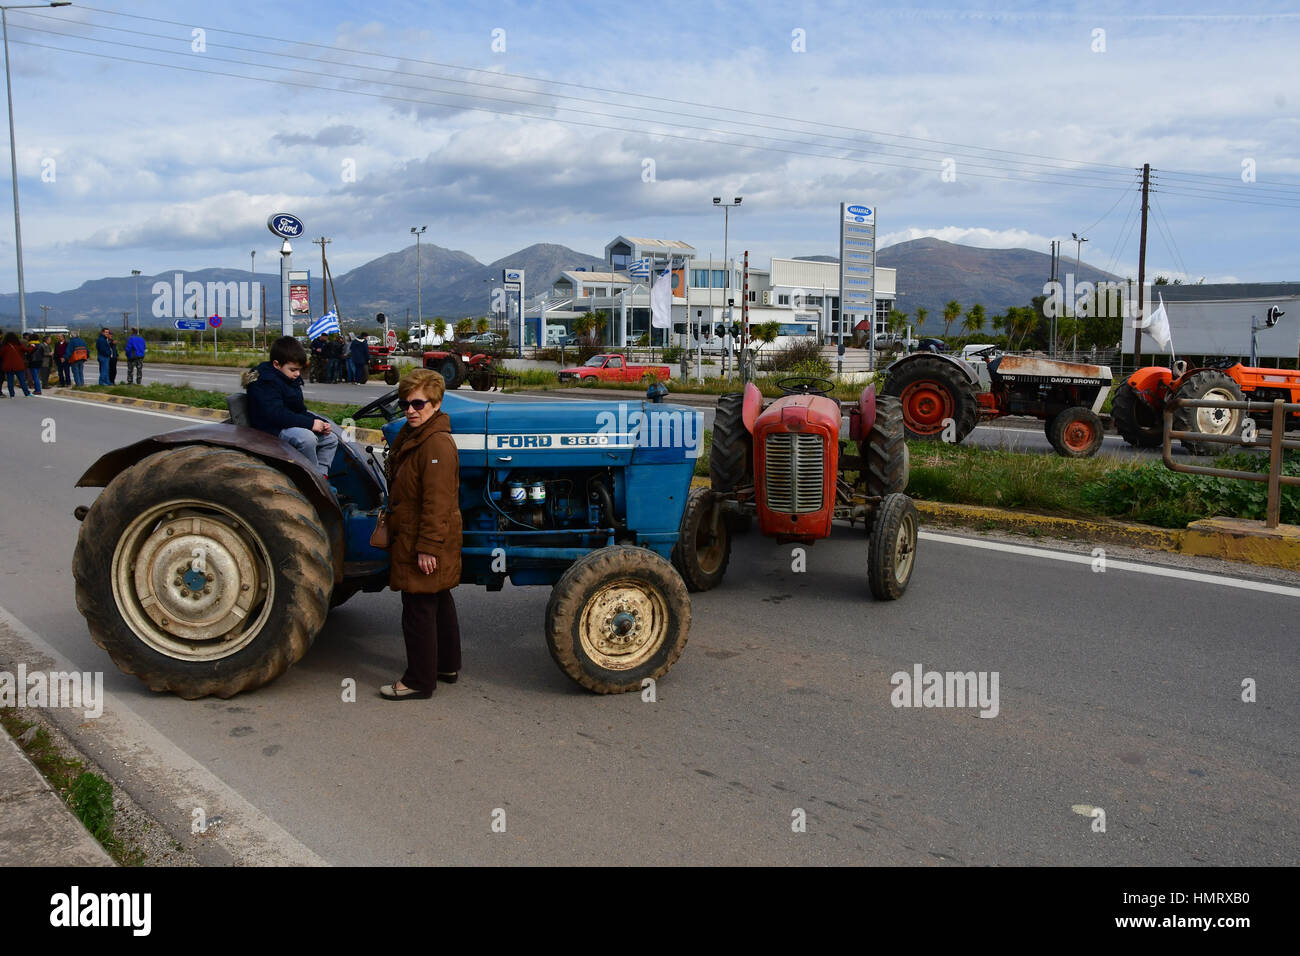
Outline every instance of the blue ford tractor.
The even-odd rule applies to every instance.
[[[102,456],[77,484],[104,488],[91,507],[76,509],[82,523],[73,564],[77,603],[93,638],[124,672],[135,674],[151,688],[191,699],[212,695],[225,698],[269,683],[302,658],[325,623],[327,613],[356,593],[387,588],[389,555],[368,545],[387,486],[376,448],[344,440],[326,477],[293,447],[247,425],[242,393],[230,398],[231,421],[160,434]],[[460,507],[464,523],[462,581],[499,591],[504,583],[552,586],[544,628],[550,651],[560,669],[584,688],[604,694],[641,688],[643,679],[662,677],[682,653],[690,629],[691,609],[686,586],[670,562],[702,434],[700,414],[690,408],[647,402],[506,403],[475,400],[447,392],[444,401],[460,456]],[[357,418],[382,417],[385,445],[404,427],[395,390],[357,412]]]

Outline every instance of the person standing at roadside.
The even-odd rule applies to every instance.
[[[459,622],[451,591],[461,580],[462,517],[459,508],[459,462],[448,415],[439,408],[445,392],[445,380],[435,371],[420,368],[408,372],[398,385],[399,405],[407,421],[394,440],[388,459],[391,540],[390,587],[402,593],[402,628],[408,663],[402,678],[380,688],[380,695],[387,700],[426,699],[432,696],[438,682],[455,683],[461,666]]]
[[[54,346],[54,358],[58,375],[58,382],[60,387],[67,387],[70,383],[70,371],[67,359],[68,347],[67,336],[60,333]]]
[[[34,392],[38,395],[42,395],[42,384],[47,348],[38,335],[30,334],[28,343],[26,347],[26,355],[28,371]]]
[[[108,337],[110,348],[109,377],[111,384],[117,385],[119,350],[118,344],[113,333],[109,330]]]
[[[99,370],[98,385],[112,385],[109,375],[112,354],[111,333],[107,327],[101,329],[101,332],[97,339],[95,347]]]
[[[356,336],[351,344],[352,362],[355,369],[355,377],[351,380],[357,383],[364,383],[368,380],[369,348],[366,339],[361,336]]]
[[[89,355],[89,348],[85,340],[74,332],[68,340],[67,357],[71,382],[76,386],[84,386],[84,367]]]
[[[142,384],[143,361],[147,348],[144,338],[140,334],[139,328],[134,328],[126,344],[128,375],[128,384],[132,384],[134,378],[134,384]]]
[[[4,335],[0,349],[0,368],[6,380],[10,398],[16,397],[14,386],[15,378],[21,387],[24,395],[30,397],[31,393],[27,383],[27,370],[26,353],[21,340],[15,332],[9,332]]]

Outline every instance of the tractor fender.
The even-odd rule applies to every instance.
[[[171,448],[198,445],[228,448],[246,453],[260,459],[288,476],[313,505],[320,516],[331,542],[335,583],[343,579],[344,546],[342,513],[325,477],[319,474],[311,463],[293,447],[258,429],[227,424],[210,424],[159,434],[104,454],[78,480],[76,487],[105,487],[119,474],[150,455]]]
[[[1151,407],[1159,409],[1163,408],[1165,400],[1172,392],[1171,384],[1173,380],[1173,375],[1170,369],[1162,366],[1150,366],[1135,370],[1129,378],[1128,385]]]
[[[752,434],[755,422],[763,408],[763,397],[761,392],[754,382],[746,383],[743,395],[742,404],[742,421],[747,431]]]
[[[908,364],[913,363],[919,360],[930,361],[937,359],[947,362],[958,368],[970,384],[980,388],[979,377],[974,367],[969,363],[953,356],[942,353],[916,352],[899,359],[889,365],[885,371],[887,381],[890,374]]]
[[[849,421],[849,439],[855,441],[860,441],[867,437],[874,425],[876,414],[876,396],[874,384],[868,384],[862,391],[856,405],[852,406]]]

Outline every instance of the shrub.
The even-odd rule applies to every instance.
[[[820,347],[815,340],[805,339],[793,343],[785,348],[770,352],[766,350],[759,353],[759,369],[774,371],[790,371],[801,364],[816,360],[822,360]]]

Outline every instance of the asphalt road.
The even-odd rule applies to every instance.
[[[275,833],[260,861],[313,855],[334,864],[459,863],[1293,864],[1300,850],[1296,742],[1300,721],[1294,623],[1300,590],[1291,576],[1230,569],[1201,574],[1154,557],[1128,569],[1112,554],[1104,574],[1085,543],[1071,555],[968,536],[926,534],[909,592],[897,603],[875,603],[865,584],[866,541],[848,526],[807,552],[807,572],[793,573],[791,550],[749,535],[739,541],[723,587],[694,597],[691,643],[650,704],[637,695],[597,697],[577,689],[553,665],[542,638],[547,589],[456,590],[466,651],[463,678],[428,701],[389,703],[374,695],[404,664],[396,594],[359,595],[333,613],[309,655],[275,684],[229,701],[188,701],[151,693],[92,644],[75,606],[70,567],[78,526],[70,512],[97,494],[72,485],[99,453],[182,423],[167,417],[100,405],[21,397],[1,402],[0,604],[10,616],[80,668],[103,671],[110,698],[103,722],[53,712],[126,788],[201,853],[225,860],[189,834],[197,764],[232,795],[222,827]],[[895,708],[890,675],[921,669],[998,673],[998,713],[983,720],[973,708]],[[1075,806],[1103,808],[1106,830],[1098,833]],[[239,861],[251,843],[242,835],[221,850]],[[358,683],[357,702],[343,702],[340,687],[349,677]],[[1245,679],[1258,681],[1258,703],[1241,701]],[[505,811],[506,832],[491,829],[497,810]],[[791,831],[802,811],[807,832]]]
[[[1023,452],[1054,453],[1039,421],[1018,419],[977,426],[966,439],[967,444]],[[195,367],[147,365],[147,380],[179,385],[187,383],[196,388],[230,393],[239,389],[239,370]],[[392,388],[381,383],[372,382],[367,384],[305,385],[304,391],[308,401],[339,403],[361,403],[378,397]],[[566,395],[553,392],[475,393],[463,387],[458,394],[494,401],[557,401],[588,400],[594,397],[590,393]],[[1116,434],[1106,434],[1100,454],[1153,459],[1160,458],[1159,449],[1133,449]],[[714,407],[704,406],[704,427],[712,428]],[[634,399],[637,393],[619,392],[618,398]],[[1180,447],[1175,447],[1175,456],[1188,457]]]

